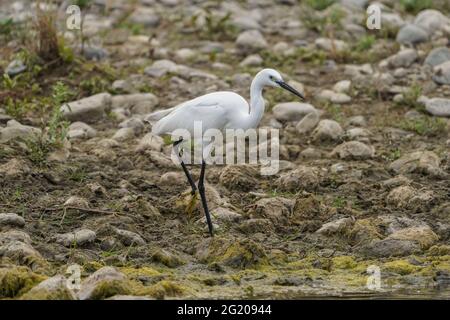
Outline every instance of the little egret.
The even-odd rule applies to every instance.
[[[250,86],[250,104],[241,96],[233,92],[225,91],[209,93],[180,104],[172,108],[153,113],[146,118],[153,124],[152,129],[152,134],[162,136],[171,134],[178,129],[185,129],[194,137],[194,122],[201,122],[203,134],[207,129],[217,129],[223,131],[227,129],[241,129],[245,130],[257,127],[264,113],[265,105],[262,93],[264,87],[280,87],[296,95],[304,100],[303,95],[285,82],[284,82],[280,73],[273,69],[264,69],[257,73]],[[206,164],[205,160],[207,147],[203,143],[203,149],[201,169],[197,187],[185,164],[181,158],[181,152],[178,145],[184,140],[180,140],[173,142],[174,153],[179,157],[180,163],[194,194],[198,188],[210,235],[213,236],[213,228],[206,198],[204,184]]]

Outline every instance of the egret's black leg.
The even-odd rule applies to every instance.
[[[213,228],[209,211],[206,199],[204,184],[204,183],[206,164],[204,160],[202,160],[201,170],[200,175],[198,186],[198,188],[200,195],[205,214],[207,222],[210,235],[213,236]]]
[[[181,155],[178,151],[177,145],[183,141],[181,140],[174,142],[173,145],[176,150],[175,151],[178,155],[180,159],[181,165],[184,172],[192,189],[191,194],[194,195],[197,189],[197,188],[193,179],[186,166],[181,157]]]

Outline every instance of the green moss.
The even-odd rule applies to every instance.
[[[403,260],[393,260],[395,261],[391,261],[384,264],[384,267],[387,271],[397,273],[401,275],[407,275],[415,272],[419,270],[419,267],[413,265],[408,262],[409,261]]]
[[[58,288],[57,290],[53,290],[51,291],[43,289],[36,290],[32,290],[26,293],[22,296],[19,298],[22,300],[73,300],[74,298],[73,294],[66,288]]]
[[[186,262],[174,254],[163,249],[158,249],[152,253],[152,261],[156,262],[161,263],[168,267],[173,268],[177,267],[184,264]]]
[[[34,286],[46,279],[46,277],[32,272],[26,267],[17,267],[15,268],[0,269],[0,298],[13,298],[20,295],[29,290]]]
[[[128,267],[122,267],[124,268],[120,268],[120,271],[126,275],[131,277],[148,276],[150,277],[157,276],[161,275],[161,273],[153,268],[149,267],[142,267],[138,268]]]
[[[352,269],[356,267],[357,267],[357,263],[352,256],[340,256],[332,258],[332,261],[333,269]]]
[[[263,264],[267,262],[267,258],[263,249],[261,246],[250,240],[244,240],[242,241],[236,242],[227,247],[224,253],[218,257],[218,261],[226,265],[234,267],[240,267],[244,268],[250,266],[254,266],[258,264]]]
[[[432,256],[438,256],[449,255],[450,253],[450,246],[448,245],[435,245],[428,249],[428,254]]]
[[[127,295],[132,294],[133,288],[129,281],[119,280],[106,280],[98,283],[95,288],[91,296],[91,299],[94,300],[104,299],[116,295]]]

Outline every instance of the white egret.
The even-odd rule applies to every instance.
[[[304,100],[303,95],[286,83],[284,82],[280,73],[273,69],[263,69],[256,75],[251,84],[250,91],[250,104],[241,96],[233,92],[224,91],[209,93],[180,104],[172,108],[156,112],[148,116],[146,119],[153,123],[152,134],[161,136],[171,134],[178,129],[185,129],[194,137],[194,122],[201,122],[203,134],[207,129],[217,129],[223,131],[227,129],[241,129],[246,130],[250,128],[256,128],[261,120],[265,109],[265,105],[262,93],[264,87],[279,87],[287,90]],[[199,180],[197,187],[194,181],[181,157],[179,146],[183,139],[173,142],[174,153],[178,155],[182,167],[194,194],[198,188],[210,235],[213,236],[213,228],[207,203],[205,193],[204,183],[206,164],[205,160],[207,148],[203,145],[203,155]]]

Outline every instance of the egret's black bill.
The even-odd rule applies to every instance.
[[[282,81],[277,81],[277,84],[281,85],[279,86],[281,87],[301,98],[303,100],[305,100],[304,96],[299,92],[292,87],[286,83]]]

